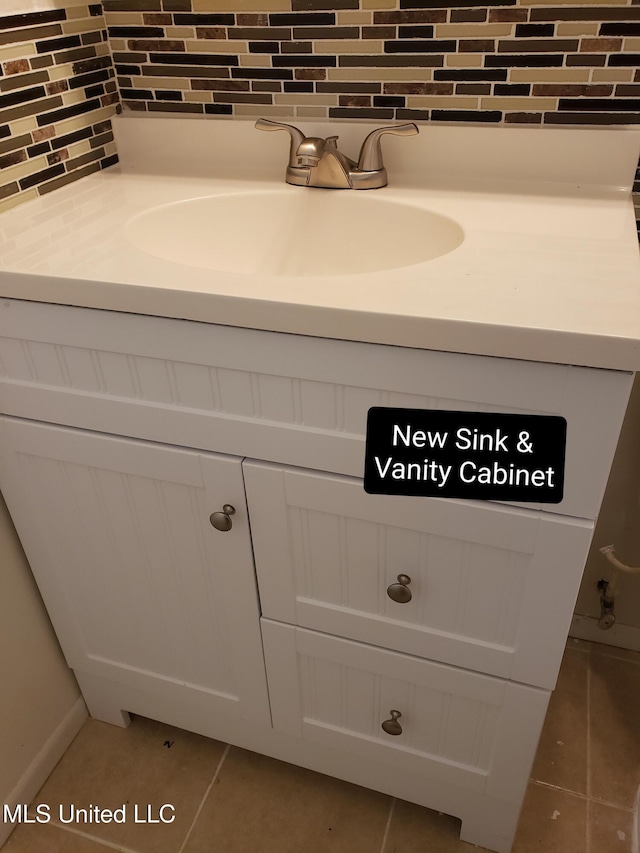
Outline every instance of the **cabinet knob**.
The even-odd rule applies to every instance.
[[[397,582],[390,585],[387,589],[388,596],[394,601],[398,603],[408,603],[412,598],[412,593],[408,586],[411,582],[411,579],[408,575],[402,574],[397,575]]]
[[[210,522],[215,529],[222,532],[229,531],[232,527],[232,521],[231,516],[235,514],[236,510],[232,505],[224,504],[221,512],[213,512],[210,517]]]
[[[391,719],[385,720],[382,724],[382,728],[387,734],[395,736],[402,734],[402,727],[398,721],[398,719],[402,716],[401,712],[394,710],[390,710]]]

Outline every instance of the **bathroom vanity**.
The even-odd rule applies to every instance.
[[[422,146],[407,154],[408,139],[389,158],[390,187],[357,201],[412,206],[456,223],[464,238],[435,258],[370,271],[294,273],[274,265],[261,276],[259,259],[243,257],[244,269],[217,269],[215,251],[198,259],[161,239],[155,252],[141,217],[197,199],[280,194],[281,148],[269,139],[262,173],[238,178],[251,133],[241,122],[191,122],[185,135],[183,120],[124,119],[118,125],[121,165],[0,217],[0,484],[60,641],[93,717],[124,726],[131,711],[391,794],[462,818],[461,838],[501,853],[509,852],[550,695],[554,687],[588,550],[640,355],[640,271],[629,192],[640,134],[611,131],[543,131],[466,128],[421,128]],[[362,482],[367,412],[373,406],[557,415],[568,421],[563,502],[543,505],[366,494]],[[512,183],[523,144],[542,152],[548,185],[533,172]],[[470,136],[489,132],[483,183],[474,183],[475,155],[456,160],[468,143]],[[346,194],[319,191],[314,200],[337,218],[353,215]],[[223,177],[207,172],[214,145],[227,168]],[[597,153],[608,153],[601,175],[586,174]],[[176,168],[176,139],[194,147]],[[288,187],[301,218],[308,203],[293,194],[315,191]],[[409,180],[431,151],[435,164]],[[584,160],[570,151],[579,134]]]

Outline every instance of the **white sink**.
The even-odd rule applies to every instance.
[[[158,258],[194,267],[242,274],[280,276],[316,276],[360,274],[405,267],[425,262],[453,251],[464,241],[464,231],[455,221],[420,207],[381,198],[374,191],[364,192],[285,188],[281,191],[237,193],[190,199],[153,208],[130,219],[124,226],[125,237],[136,247]]]

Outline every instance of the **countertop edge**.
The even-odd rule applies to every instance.
[[[61,279],[22,273],[0,272],[0,298],[159,317],[297,335],[527,361],[563,364],[627,372],[640,372],[640,339],[572,333],[566,331],[506,326],[434,317],[376,314],[371,312],[289,303],[190,291],[175,292],[162,288],[76,279]],[[29,294],[25,297],[25,279],[29,279]],[[51,293],[52,282],[56,283],[55,294]],[[602,354],[602,344],[606,344],[606,353]]]

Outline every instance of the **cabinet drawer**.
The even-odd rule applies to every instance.
[[[554,686],[591,537],[592,522],[479,502],[371,495],[365,493],[360,480],[244,460],[243,471],[249,506],[261,507],[250,519],[262,612],[269,618],[548,688]],[[400,575],[408,575],[411,600],[397,603],[387,591]]]
[[[452,785],[475,794],[495,797],[509,803],[521,801],[548,704],[548,692],[263,619],[262,626],[273,723],[277,731],[344,750],[345,754],[372,759],[387,766],[390,773],[428,774],[429,786]],[[381,724],[396,717],[390,711],[400,712],[401,735],[386,734]]]
[[[596,518],[630,391],[631,375],[616,372],[316,338],[71,307],[5,300],[0,303],[0,410],[8,414],[237,455],[259,455],[262,459],[360,477],[363,473],[367,412],[373,406],[530,413],[564,416],[568,423],[564,500],[552,511],[579,517]]]

